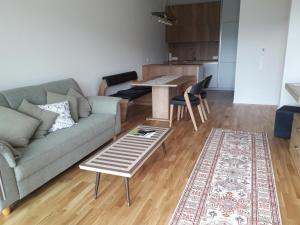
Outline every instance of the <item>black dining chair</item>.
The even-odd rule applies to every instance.
[[[201,98],[203,101],[208,114],[210,114],[210,108],[208,104],[207,97],[207,91],[206,91],[209,86],[213,76],[211,75],[207,77],[204,80],[203,90],[202,90],[200,94]],[[204,107],[203,108],[204,110]]]
[[[187,109],[192,120],[194,127],[195,131],[199,130],[198,129],[192,107],[197,107],[199,112],[200,117],[203,124],[205,120],[203,113],[203,105],[201,104],[202,98],[201,100],[200,93],[202,92],[204,85],[204,80],[201,81],[189,87],[185,90],[184,95],[178,96],[176,96],[171,99],[170,108],[170,119],[169,124],[171,128],[172,126],[173,118],[174,106],[177,106],[177,119],[180,120],[183,116],[183,112],[185,107],[187,107]]]

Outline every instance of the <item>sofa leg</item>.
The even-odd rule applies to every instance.
[[[5,216],[9,216],[11,212],[11,208],[9,207],[7,208],[6,208],[2,210],[2,214]]]
[[[117,139],[117,135],[114,135],[113,137],[113,141],[116,141]]]
[[[122,99],[120,103],[121,118],[121,122],[125,122],[127,118],[127,113],[129,101],[126,99]]]

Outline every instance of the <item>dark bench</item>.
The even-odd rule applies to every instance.
[[[125,121],[126,119],[127,114],[127,110],[129,102],[134,100],[151,92],[151,87],[131,87],[130,82],[135,81],[138,79],[137,73],[134,71],[130,71],[132,72],[129,72],[113,75],[103,77],[100,86],[99,91],[99,95],[102,96],[107,96],[118,97],[122,98],[121,105],[121,115],[122,121]],[[112,89],[111,93],[107,93],[108,89]]]

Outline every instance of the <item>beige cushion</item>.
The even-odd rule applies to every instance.
[[[40,121],[39,120],[9,108],[4,107],[0,106],[0,139],[7,142],[14,147],[24,147],[28,145],[30,139],[33,135],[39,126],[40,125]]]
[[[78,102],[76,97],[72,96],[57,94],[58,93],[47,92],[47,104],[63,102],[64,101],[68,101],[69,103],[71,115],[74,121],[77,122],[78,122],[79,117],[78,116]]]
[[[89,116],[91,111],[91,107],[88,101],[85,97],[75,90],[71,88],[70,88],[67,94],[67,95],[76,97],[78,101],[78,111],[79,117],[84,118],[88,117]]]
[[[44,110],[35,105],[34,105],[30,103],[25,99],[24,99],[18,109],[18,111],[19,111],[28,115],[32,117],[40,120],[41,122],[40,126],[38,128],[35,133],[33,137],[36,138],[41,138],[45,136],[48,132],[49,129],[51,128],[59,114],[46,110]]]

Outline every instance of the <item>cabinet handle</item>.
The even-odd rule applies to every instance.
[[[300,147],[296,145],[293,147],[297,150],[300,150]]]

